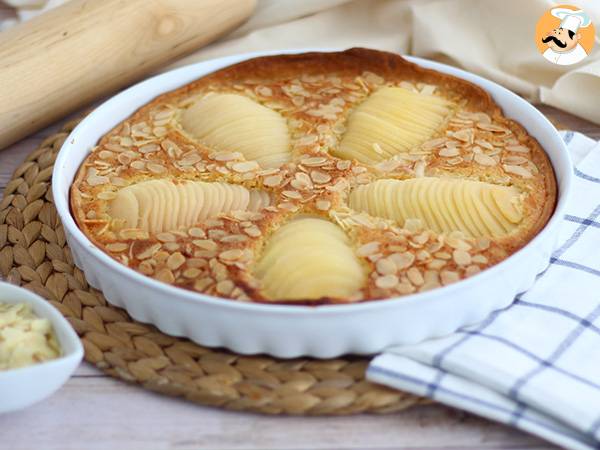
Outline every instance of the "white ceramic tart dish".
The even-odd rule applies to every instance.
[[[44,399],[52,394],[64,384],[76,369],[83,357],[83,347],[77,335],[65,318],[52,306],[45,300],[32,292],[5,282],[0,282],[0,303],[7,304],[28,304],[36,316],[50,321],[60,349],[60,354],[57,358],[18,368],[4,370],[0,370],[0,413],[18,410],[24,408]]]
[[[125,308],[136,320],[152,323],[168,334],[188,337],[205,346],[222,346],[243,354],[266,353],[281,357],[331,357],[347,353],[371,354],[395,344],[411,343],[452,332],[459,327],[481,320],[494,310],[506,306],[547,266],[570,187],[571,167],[568,151],[554,127],[530,104],[504,88],[469,73],[434,62],[363,49],[341,52],[238,55],[192,65],[147,80],[110,99],[83,120],[67,139],[58,156],[53,173],[53,196],[76,264],[83,269],[90,284],[102,290],[109,302]]]

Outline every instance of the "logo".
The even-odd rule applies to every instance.
[[[561,65],[572,65],[580,62],[589,55],[594,45],[595,29],[588,14],[577,7],[569,5],[560,5],[549,10],[541,17],[536,26],[536,45],[544,58],[554,64]]]

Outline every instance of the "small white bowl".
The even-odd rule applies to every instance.
[[[59,389],[69,378],[82,360],[84,352],[83,347],[77,335],[68,322],[52,305],[39,296],[23,288],[18,287],[5,282],[0,282],[0,303],[10,304],[23,303],[30,305],[38,317],[48,319],[52,325],[61,349],[61,356],[52,360],[16,369],[0,370],[0,413],[18,410],[27,407],[48,397]]]
[[[65,141],[56,160],[52,180],[52,187],[55,204],[76,264],[84,271],[89,284],[101,290],[109,302],[125,309],[136,320],[153,323],[166,334],[187,337],[205,346],[226,347],[242,354],[266,353],[279,357],[309,356],[327,358],[349,353],[373,355],[392,345],[409,344],[451,333],[462,326],[479,322],[493,311],[508,306],[517,294],[531,287],[537,274],[548,265],[571,189],[572,167],[568,151],[556,129],[539,111],[525,100],[499,85],[476,75],[439,63],[413,57],[406,57],[410,62],[467,80],[480,86],[489,92],[507,116],[520,122],[547,152],[555,171],[558,184],[558,201],[554,214],[542,231],[523,248],[502,262],[467,279],[441,288],[397,298],[346,305],[305,306],[260,304],[231,301],[178,288],[147,277],[119,263],[93,244],[74,222],[69,206],[69,190],[80,165],[102,136],[143,105],[159,95],[177,88],[216,70],[256,56],[285,53],[298,53],[315,49],[267,52],[229,56],[183,67],[154,77],[125,90],[102,104],[79,124]]]

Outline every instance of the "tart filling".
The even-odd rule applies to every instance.
[[[240,301],[316,304],[346,303],[389,298],[440,287],[473,275],[509,256],[533,238],[549,219],[556,201],[556,182],[547,155],[519,124],[507,118],[484,90],[468,82],[411,64],[395,54],[354,48],[344,52],[273,56],[253,59],[212,73],[175,91],[159,96],[105,135],[83,163],[71,190],[71,206],[79,227],[96,244],[116,260],[154,279],[190,290]]]

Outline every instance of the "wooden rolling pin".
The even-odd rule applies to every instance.
[[[168,62],[202,46],[237,26],[252,13],[256,0],[71,0],[66,4],[0,34],[0,149],[41,128],[100,97],[134,82]]]

